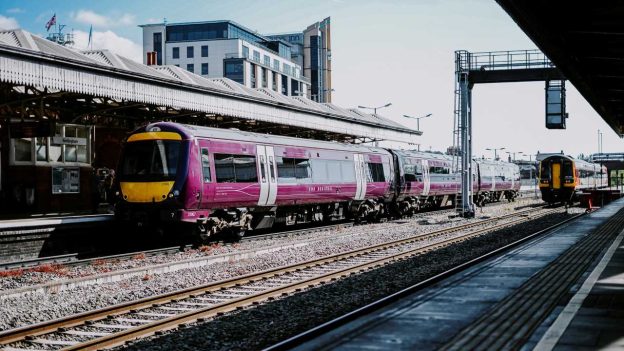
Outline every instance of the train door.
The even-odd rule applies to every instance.
[[[553,188],[556,189],[560,189],[561,187],[561,164],[559,163],[552,163],[552,180]]]
[[[200,199],[201,208],[210,208],[210,204],[214,201],[214,191],[215,193],[214,183],[215,179],[211,175],[211,168],[210,163],[211,163],[208,145],[207,146],[207,142],[200,141],[199,146],[199,152],[201,168],[201,176],[202,180]]]
[[[360,154],[354,154],[354,162],[356,181],[356,192],[354,200],[362,200],[365,198],[367,186],[366,168],[366,164],[364,161],[364,155]]]
[[[431,183],[430,172],[429,167],[428,160],[421,160],[422,164],[423,172],[423,186],[422,195],[424,196],[428,196],[430,191]]]
[[[275,204],[277,193],[276,164],[273,146],[257,145],[257,166],[259,170],[259,175],[260,193],[258,203],[259,206],[270,206]]]

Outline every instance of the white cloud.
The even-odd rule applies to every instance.
[[[20,8],[11,8],[6,10],[7,13],[15,14],[20,13],[24,13],[25,11],[24,9]]]
[[[19,28],[19,25],[16,19],[11,17],[5,17],[1,15],[0,16],[0,29],[14,29]]]
[[[135,21],[135,16],[131,14],[123,14],[114,18],[109,17],[102,15],[90,10],[80,10],[76,13],[72,13],[71,16],[75,21],[97,27],[107,28],[117,26],[126,26],[133,25]]]
[[[111,31],[108,30],[103,32],[99,31],[93,31],[92,46],[93,50],[100,49],[107,49],[114,53],[128,58],[138,62],[142,62],[142,46],[127,38],[122,37]],[[89,49],[88,44],[88,32],[77,30],[73,31],[75,43],[74,48],[78,50],[85,50]]]

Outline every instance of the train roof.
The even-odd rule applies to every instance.
[[[330,141],[322,141],[277,135],[265,134],[229,129],[225,129],[192,125],[181,124],[169,122],[156,122],[139,129],[138,131],[149,130],[154,127],[158,127],[164,130],[173,130],[182,132],[185,137],[189,139],[193,137],[243,141],[301,147],[310,147],[335,150],[368,153],[376,153],[389,154],[384,148],[361,145],[350,144]]]
[[[595,169],[596,167],[600,168],[601,166],[600,164],[596,163],[589,162],[584,160],[575,158],[571,156],[562,154],[554,154],[548,156],[541,160],[541,162],[551,159],[555,159],[559,158],[566,159],[571,161],[575,164],[578,169]]]
[[[405,157],[410,157],[422,159],[432,159],[450,161],[454,161],[454,156],[448,155],[429,152],[418,151],[410,150],[392,150],[395,154]]]

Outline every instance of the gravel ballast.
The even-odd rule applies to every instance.
[[[469,260],[515,241],[527,235],[560,222],[578,211],[570,210],[571,214],[557,213],[526,223],[503,229],[471,240],[375,270],[353,276],[269,303],[227,315],[201,324],[197,324],[170,332],[160,337],[138,341],[121,348],[125,350],[233,350],[257,350],[267,347],[408,287]]]
[[[18,297],[1,299],[0,312],[3,317],[0,321],[0,330],[4,330],[70,315],[154,295],[217,281],[250,273],[348,251],[373,244],[401,238],[411,235],[439,230],[457,224],[461,219],[449,219],[447,215],[432,213],[409,220],[360,226],[339,230],[333,233],[325,234],[319,240],[312,234],[309,242],[305,245],[283,249],[245,260],[224,262],[168,273],[130,278],[118,282],[79,287],[54,294],[34,293]],[[228,248],[227,250],[253,249],[259,245],[275,245],[303,241],[302,237],[271,240],[267,243],[258,242],[242,243],[237,247]],[[487,207],[477,216],[498,216],[512,212],[519,204],[513,203]]]

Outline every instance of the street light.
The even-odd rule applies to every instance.
[[[371,109],[373,110],[373,114],[376,118],[377,116],[377,109],[379,109],[391,106],[393,104],[391,103],[384,104],[386,105],[375,107],[368,107],[359,105],[358,108],[365,109]],[[376,147],[379,146],[379,141],[375,141],[375,145]]]
[[[486,150],[490,151],[494,151],[494,160],[498,160],[497,151],[499,150],[503,150],[506,148],[504,147],[500,148],[486,148]]]
[[[523,154],[523,152],[518,152],[506,151],[506,152],[509,156],[508,161],[511,162],[512,160],[512,155],[513,157],[513,161],[516,161],[516,154]]]
[[[377,115],[377,109],[379,109],[391,106],[392,104],[393,103],[388,103],[382,106],[374,107],[358,106],[358,108],[367,109],[371,109],[375,112],[372,113],[375,115]]]
[[[415,117],[407,115],[403,115],[403,117],[407,118],[416,119],[417,121],[417,131],[420,131],[419,124],[420,119],[421,119],[433,116],[432,115],[432,113],[429,113],[429,114],[419,117]]]

